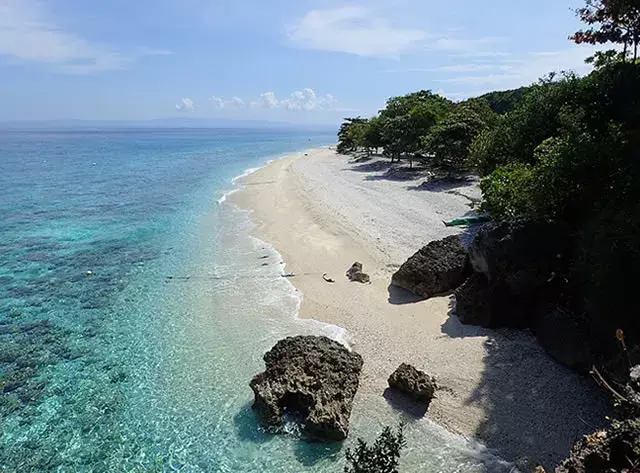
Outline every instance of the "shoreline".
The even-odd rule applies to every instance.
[[[479,441],[509,461],[527,459],[550,466],[565,456],[577,436],[588,431],[603,416],[601,407],[594,404],[588,380],[557,365],[539,348],[529,333],[508,330],[492,331],[462,325],[450,313],[452,297],[448,296],[419,301],[388,287],[391,275],[408,257],[429,241],[460,232],[455,229],[444,229],[441,221],[469,210],[468,201],[477,197],[477,186],[465,183],[454,191],[420,192],[420,179],[394,179],[383,174],[388,167],[383,160],[373,159],[371,164],[354,164],[327,148],[317,148],[277,159],[235,181],[241,186],[228,195],[227,201],[241,209],[247,209],[255,226],[251,235],[271,245],[282,257],[289,272],[297,276],[288,279],[302,296],[298,317],[344,328],[353,340],[352,347],[364,357],[365,365],[354,409],[384,395],[387,377],[401,362],[408,362],[436,377],[442,387],[425,417],[455,433]],[[349,282],[344,274],[354,261],[360,261],[373,280],[369,286]],[[539,387],[556,382],[565,384],[561,391],[545,397]],[[335,284],[327,284],[322,278],[323,272],[335,280]]]

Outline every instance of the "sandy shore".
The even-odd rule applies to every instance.
[[[532,463],[554,464],[566,455],[574,439],[603,422],[606,404],[591,380],[577,375],[556,364],[539,348],[530,334],[516,331],[491,331],[463,325],[450,312],[451,296],[417,301],[409,295],[389,288],[390,276],[408,257],[429,241],[462,231],[445,227],[441,221],[464,215],[481,195],[474,182],[435,190],[419,187],[424,178],[394,168],[390,172],[387,160],[377,159],[358,164],[327,149],[315,150],[278,160],[242,180],[244,188],[229,199],[231,203],[253,211],[257,236],[273,245],[284,257],[287,273],[294,273],[293,284],[303,293],[302,316],[346,327],[352,337],[353,348],[363,355],[365,365],[360,391],[373,396],[383,396],[388,375],[402,362],[409,362],[435,376],[443,388],[428,411],[429,418],[455,432],[478,439],[510,461],[526,458]],[[344,274],[354,261],[360,261],[373,280],[369,286],[349,282]],[[322,277],[323,272],[337,281],[328,285]]]

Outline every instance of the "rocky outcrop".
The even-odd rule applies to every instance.
[[[485,275],[479,273],[475,273],[454,292],[456,303],[456,315],[463,324],[490,327],[499,325],[494,318],[492,298],[488,297],[489,283]]]
[[[640,464],[640,428],[640,419],[629,419],[624,421],[613,421],[609,428],[589,435],[578,441],[573,447],[569,458],[556,469],[556,473],[620,473],[637,471],[631,466]]]
[[[594,359],[590,349],[588,330],[586,322],[577,318],[571,313],[555,308],[539,314],[534,327],[538,342],[550,356],[560,363],[572,369],[585,373],[589,371],[594,363]]]
[[[622,391],[624,400],[618,399],[619,410],[616,417],[608,428],[585,436],[574,444],[569,457],[556,469],[556,473],[620,473],[637,471],[640,465],[640,365],[631,369],[629,381]]]
[[[406,261],[392,277],[392,284],[405,289],[421,297],[428,298],[454,290],[466,279],[470,272],[469,261],[467,251],[460,241],[459,236],[451,236],[442,240],[434,241],[424,247]]]
[[[555,225],[541,223],[505,222],[488,224],[480,231],[470,246],[469,257],[474,274],[455,292],[456,300],[456,312],[461,322],[491,328],[501,327],[534,328],[537,315],[542,311],[548,311],[549,304],[556,299],[558,282],[557,273],[562,264],[564,252],[569,240],[564,231]]]
[[[407,395],[415,401],[429,405],[435,394],[437,387],[435,379],[422,371],[418,370],[410,364],[402,363],[388,379],[388,383],[390,388],[397,390]]]
[[[325,337],[306,336],[288,337],[278,342],[264,357],[266,370],[254,377],[250,384],[255,398],[253,406],[264,426],[277,431],[284,423],[286,413],[298,417],[303,432],[311,439],[323,441],[340,441],[347,437],[349,430],[349,422],[353,399],[359,386],[359,378],[363,363],[361,356],[355,352],[351,352],[338,343]]]
[[[347,278],[352,282],[369,283],[370,281],[370,276],[363,272],[363,265],[356,261],[346,273]]]
[[[549,283],[569,242],[568,236],[564,230],[553,224],[525,222],[504,222],[487,224],[478,234],[470,246],[469,253],[471,264],[475,272],[484,274],[493,286],[501,286],[507,293],[520,297],[535,295]]]

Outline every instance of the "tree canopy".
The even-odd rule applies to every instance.
[[[469,145],[480,131],[495,122],[496,115],[487,101],[483,99],[473,99],[457,104],[426,89],[403,96],[390,98],[385,107],[375,116],[367,120],[359,118],[347,118],[342,125],[339,135],[338,152],[345,153],[361,150],[370,154],[375,150],[382,148],[386,156],[390,157],[392,161],[404,158],[409,159],[410,167],[417,156],[433,165],[459,170],[466,169]]]
[[[640,2],[636,0],[586,0],[585,7],[577,9],[577,16],[590,27],[585,30],[579,30],[569,38],[579,44],[585,43],[592,44],[616,43],[623,46],[623,60],[628,52],[632,53],[634,62],[638,57],[638,46],[640,42]]]
[[[402,423],[395,432],[387,426],[371,446],[361,439],[357,439],[357,445],[354,450],[348,449],[346,452],[346,458],[348,463],[344,470],[345,473],[398,473],[399,462],[401,451],[406,445],[406,443],[403,432],[403,427]]]

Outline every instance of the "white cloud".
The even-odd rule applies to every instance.
[[[353,6],[347,6],[331,9],[310,11],[299,21],[288,28],[289,37],[295,42],[304,47],[317,50],[348,53],[363,56],[392,56],[409,50],[419,45],[426,37],[425,31],[392,26],[387,19],[377,16],[368,8]]]
[[[271,109],[274,108],[278,108],[279,102],[277,98],[275,93],[271,91],[263,93],[260,97],[257,102],[252,102],[253,107],[259,107]]]
[[[310,88],[306,88],[300,91],[295,91],[291,93],[289,97],[279,100],[274,92],[267,92],[261,95],[261,100],[254,102],[255,105],[267,108],[280,108],[291,111],[300,111],[331,110],[338,102],[332,94],[327,94],[319,97],[314,90]]]
[[[220,109],[226,108],[225,107],[225,103],[224,99],[221,98],[216,96],[211,96],[209,100],[212,102],[214,107]]]
[[[383,70],[380,72],[391,73],[421,73],[444,72],[468,72],[491,71],[507,71],[513,68],[513,65],[503,64],[476,64],[473,63],[469,64],[460,64],[447,66],[443,66],[431,68],[417,68],[395,69],[389,69]]]
[[[483,75],[463,75],[437,80],[441,82],[469,85],[479,87],[494,87],[507,88],[518,87],[536,82],[540,78],[551,72],[572,71],[581,74],[589,73],[591,66],[584,63],[584,59],[594,53],[595,47],[576,47],[561,50],[548,52],[535,52],[521,55],[522,61],[499,61],[493,64],[495,72]]]
[[[0,0],[0,56],[5,56],[15,61],[39,63],[45,64],[60,72],[72,74],[89,74],[104,71],[121,69],[139,56],[171,54],[169,51],[140,48],[127,55],[108,46],[92,43],[60,28],[53,17],[46,9],[43,3],[35,0]]]
[[[190,112],[195,111],[196,107],[196,105],[192,99],[188,98],[183,98],[175,107],[178,112]]]
[[[230,103],[234,106],[240,108],[245,107],[245,105],[246,105],[244,100],[236,96],[235,96],[230,99]]]
[[[208,99],[213,103],[214,108],[220,109],[239,108],[243,108],[247,106],[246,101],[239,97],[235,96],[227,100],[223,98],[216,96],[212,96]]]
[[[444,66],[437,68],[431,71],[452,72],[469,72],[488,71],[492,70],[507,71],[514,67],[511,65],[487,64],[457,64],[459,65]]]
[[[232,109],[245,108],[249,107],[255,109],[279,109],[291,111],[321,111],[336,110],[335,106],[339,103],[332,94],[318,95],[312,88],[306,88],[299,91],[295,91],[285,98],[279,99],[273,91],[264,92],[255,100],[246,100],[236,96],[229,99],[213,96],[209,98],[215,108],[222,109]]]

